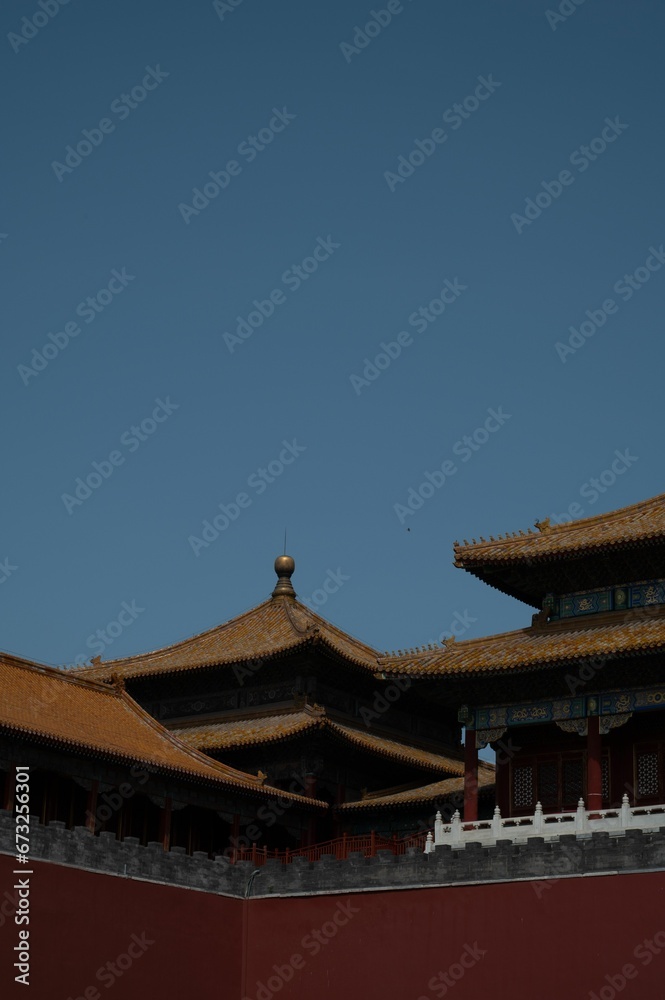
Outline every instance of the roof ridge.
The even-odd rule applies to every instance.
[[[80,676],[107,677],[115,671],[121,671],[127,678],[169,671],[187,670],[269,658],[287,653],[306,643],[322,641],[338,655],[360,668],[376,670],[378,651],[359,640],[333,623],[324,619],[294,598],[285,599],[279,596],[269,599],[228,621],[167,646],[133,656],[128,656],[80,668],[72,672]],[[242,636],[244,634],[263,635],[253,649]]]
[[[274,605],[274,600],[270,598],[259,604],[255,605],[238,615],[201,632],[192,634],[183,639],[174,642],[168,645],[145,651],[137,654],[100,662],[96,664],[74,668],[70,672],[80,675],[87,671],[111,668],[115,665],[132,662],[163,653],[169,653],[192,642],[205,638],[238,622],[265,607]]]
[[[592,525],[610,521],[615,521],[633,514],[648,510],[659,503],[665,505],[665,493],[657,495],[617,509],[591,515],[586,517],[554,524],[549,523],[549,517],[534,523],[546,525],[544,530],[535,532],[530,528],[525,535],[522,530],[507,532],[489,540],[481,537],[479,541],[474,540],[470,543],[461,544],[457,542],[453,545],[455,552],[465,549],[479,549],[485,546],[494,547],[499,544],[512,541],[517,538],[530,536],[534,538],[557,531],[575,532],[587,528]]]
[[[187,755],[232,779],[237,777],[242,780],[246,780],[258,787],[262,787],[261,779],[248,773],[239,771],[227,765],[206,756],[195,748],[189,747],[151,715],[123,689],[117,693],[128,709],[134,713],[139,719],[152,727],[158,734]]]
[[[4,662],[11,667],[37,673],[54,678],[60,681],[85,686],[101,693],[113,695],[117,693],[112,686],[100,681],[82,676],[73,670],[67,670],[49,665],[43,664],[0,652],[0,660]]]
[[[407,653],[401,655],[395,654],[380,657],[380,663],[396,660],[437,658],[444,654],[457,653],[474,645],[479,645],[488,640],[513,637],[523,633],[528,635],[534,631],[533,626],[529,625],[519,629],[515,629],[500,633],[495,633],[484,636],[477,636],[459,640],[447,646],[443,646],[434,650],[419,651],[412,655]]]
[[[293,615],[293,609],[291,605],[298,603],[299,607],[304,609],[305,605],[301,605],[295,599],[287,597],[280,599],[279,597],[272,600],[278,601],[285,613],[290,625],[296,634],[303,637],[317,633],[319,629],[317,624],[307,624],[304,628],[295,621]]]
[[[323,630],[329,630],[342,636],[347,640],[351,640],[356,645],[361,647],[374,657],[378,657],[379,651],[374,647],[364,642],[345,630],[340,626],[333,622],[323,617],[296,599],[295,603],[299,610],[304,611],[307,616],[313,619],[320,632]]]

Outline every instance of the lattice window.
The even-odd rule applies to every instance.
[[[658,754],[655,750],[654,752],[640,753],[637,758],[637,792],[639,798],[648,798],[657,797],[659,793],[659,779]]]
[[[513,804],[515,808],[521,808],[533,805],[533,769],[530,765],[528,766],[515,767],[513,773]]]
[[[558,803],[558,769],[556,761],[542,762],[538,766],[538,798],[544,808],[557,807]]]
[[[584,780],[583,763],[582,759],[568,759],[564,758],[562,762],[562,806],[568,807],[576,807],[579,800],[584,794]]]

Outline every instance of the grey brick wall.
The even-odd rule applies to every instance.
[[[287,866],[272,860],[260,868],[252,887],[252,896],[387,889],[525,879],[547,880],[596,873],[641,872],[665,868],[665,826],[656,831],[629,830],[622,837],[599,832],[581,839],[572,834],[546,843],[544,838],[531,838],[520,846],[504,840],[489,848],[473,843],[460,850],[442,846],[428,856],[419,851],[397,857],[385,851],[370,859],[354,854],[342,862],[329,855],[314,863],[299,858]],[[158,843],[143,847],[132,837],[120,843],[108,832],[95,837],[86,828],[65,829],[63,824],[55,822],[42,827],[35,816],[31,818],[31,858],[85,869],[242,897],[255,866],[248,862],[232,865],[224,856],[210,860],[204,853],[188,857],[181,848],[165,853]],[[0,811],[0,853],[14,854],[13,819],[11,813]]]

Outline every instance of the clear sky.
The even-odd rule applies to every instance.
[[[663,433],[656,405],[662,396],[665,235],[662,176],[665,7],[657,0],[586,0],[495,2],[313,0],[208,2],[6,0],[1,12],[5,113],[0,254],[4,272],[3,461],[0,597],[3,649],[58,665],[101,653],[105,660],[166,645],[232,617],[269,596],[286,526],[299,596],[318,599],[321,614],[383,650],[435,641],[456,622],[466,638],[527,625],[533,610],[452,568],[453,541],[528,527],[547,515],[601,513],[662,492]]]

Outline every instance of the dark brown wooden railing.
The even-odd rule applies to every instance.
[[[231,854],[230,859],[232,863],[248,861],[257,866],[261,866],[269,860],[278,860],[283,863],[291,863],[295,858],[303,857],[310,861],[318,861],[324,855],[332,855],[338,860],[344,860],[352,853],[360,852],[365,857],[374,857],[378,851],[388,851],[395,855],[405,854],[409,848],[424,850],[428,829],[403,838],[382,836],[374,832],[360,835],[345,835],[328,841],[296,849],[270,850],[266,847],[259,847],[255,844],[247,848],[237,848]]]

